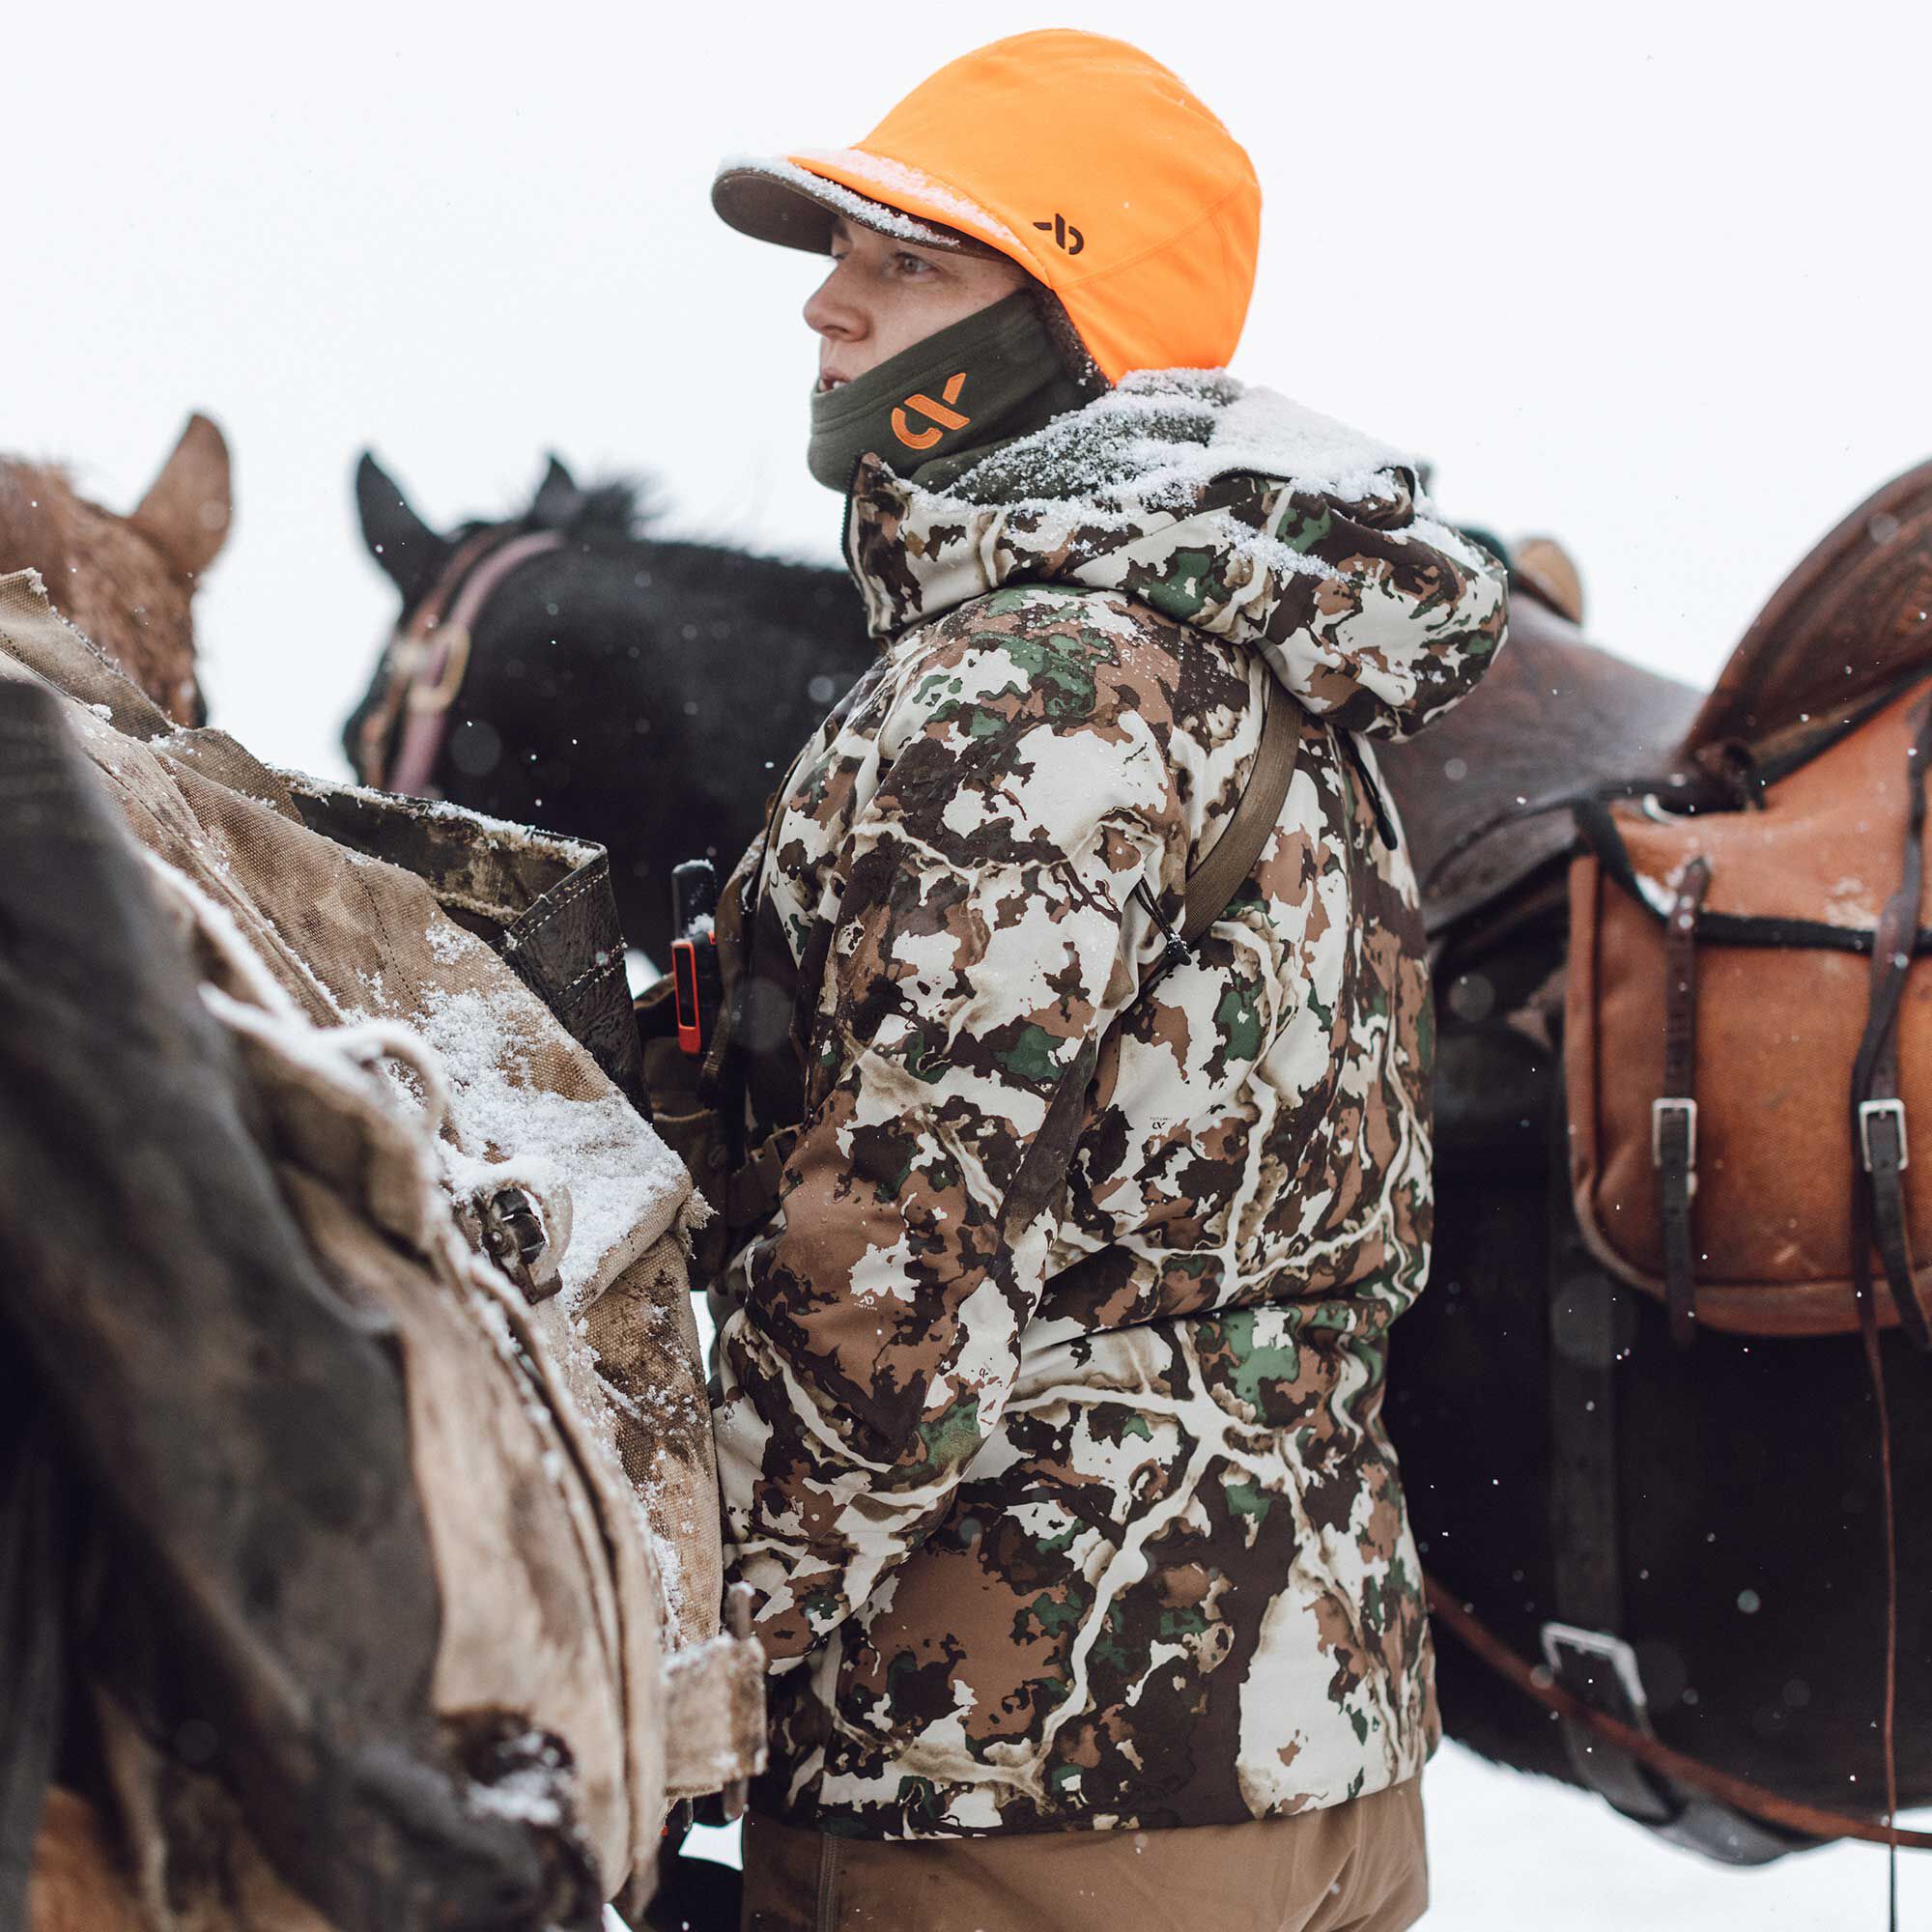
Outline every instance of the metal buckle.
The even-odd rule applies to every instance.
[[[1664,805],[1656,791],[1649,791],[1641,795],[1637,802],[1638,809],[1645,817],[1660,825],[1680,825],[1696,815],[1694,805],[1683,810],[1673,810]]]
[[[1874,1170],[1871,1141],[1871,1122],[1879,1116],[1890,1117],[1894,1126],[1897,1140],[1897,1167],[1902,1172],[1909,1164],[1906,1120],[1902,1099],[1868,1099],[1860,1104],[1858,1112],[1861,1150],[1864,1171],[1868,1174]]]
[[[1694,1171],[1697,1156],[1698,1106],[1694,1098],[1671,1096],[1653,1100],[1651,1146],[1654,1165],[1661,1168],[1662,1164],[1662,1135],[1664,1119],[1671,1112],[1683,1117],[1687,1131],[1687,1167]]]
[[[1541,1648],[1552,1676],[1589,1703],[1647,1733],[1650,1729],[1647,1696],[1633,1648],[1626,1640],[1611,1634],[1553,1621],[1541,1626]],[[1573,1672],[1566,1672],[1566,1652],[1583,1665],[1588,1682],[1605,1689],[1602,1671],[1592,1666],[1607,1665],[1627,1707],[1622,1712],[1608,1707],[1615,1700],[1584,1695]]]
[[[552,1252],[548,1232],[536,1205],[522,1187],[512,1185],[476,1198],[474,1210],[484,1249],[533,1307],[556,1293],[562,1285],[555,1253]]]
[[[469,628],[460,625],[440,626],[425,639],[424,657],[412,666],[407,706],[411,714],[440,713],[448,710],[463,684],[472,644]],[[427,686],[415,680],[433,664],[436,668],[436,682]]]

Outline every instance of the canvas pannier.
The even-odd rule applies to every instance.
[[[421,809],[273,772],[218,731],[179,731],[51,611],[31,573],[0,579],[0,822],[13,856],[4,932],[19,970],[0,986],[11,1064],[44,1067],[63,1147],[14,1139],[15,1167],[43,1182],[0,1206],[7,1332],[19,1334],[48,1469],[91,1485],[84,1569],[107,1577],[102,1614],[47,1597],[35,1635],[91,1693],[82,1716],[152,1931],[526,1923],[490,1876],[550,1869],[604,1897],[651,1867],[667,1801],[744,1777],[763,1752],[758,1647],[719,1631],[721,1556],[708,1423],[687,1288],[691,1181],[620,1091],[636,1074],[607,1018],[629,1004],[599,932],[600,855],[440,807]],[[86,880],[125,931],[60,913],[63,883]],[[138,1222],[121,1238],[88,1204],[126,1186]],[[111,1081],[117,1052],[147,1083],[123,1094]],[[587,1923],[565,1888],[549,1918]],[[281,1412],[336,1427],[276,1428]],[[43,1118],[16,1105],[0,1129]]]
[[[1921,1308],[1932,1279],[1911,1257],[1932,1250],[1932,967],[1919,849],[1931,690],[1923,672],[1894,672],[1891,688],[1728,753],[1736,808],[1679,814],[1650,801],[1578,808],[1585,847],[1573,863],[1565,1050],[1576,1205],[1588,1244],[1616,1276],[1669,1302],[1680,1339],[1693,1323],[1748,1334],[1813,1335],[1858,1330],[1860,1276],[1873,1281],[1877,1320],[1926,1340]]]

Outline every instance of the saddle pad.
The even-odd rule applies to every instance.
[[[1909,802],[1907,751],[1928,696],[1921,681],[1766,790],[1764,810],[1675,817],[1621,807],[1610,817],[1630,868],[1620,882],[1621,854],[1587,851],[1573,862],[1565,1054],[1576,1207],[1590,1247],[1622,1279],[1662,1298],[1665,1293],[1661,1185],[1653,1147],[1653,1104],[1665,1095],[1665,916],[1688,867],[1699,857],[1710,867],[1710,884],[1694,931],[1695,1191],[1690,1205],[1697,1321],[1707,1327],[1761,1334],[1819,1334],[1857,1330],[1849,1247],[1857,1149],[1849,1123],[1853,1062],[1867,1019],[1872,928],[1900,877]],[[1910,968],[1899,1025],[1899,1088],[1916,1154],[1902,1176],[1916,1252],[1932,1252],[1932,967],[1921,957]],[[1898,1319],[1880,1280],[1877,1306],[1888,1326]]]

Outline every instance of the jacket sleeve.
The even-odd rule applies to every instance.
[[[805,1126],[783,1176],[779,1212],[740,1264],[743,1298],[721,1329],[714,1418],[730,1569],[760,1593],[759,1633],[778,1668],[795,1661],[843,1620],[941,1520],[959,1478],[998,1423],[1017,1371],[1019,1335],[1040,1298],[1053,1199],[1070,1161],[1101,1034],[1135,989],[1122,945],[1123,905],[1179,818],[1156,725],[1134,702],[1116,702],[1101,672],[1112,654],[1098,639],[981,626],[944,638],[905,682],[881,733],[881,781],[853,823],[835,870],[843,887],[823,980]]]

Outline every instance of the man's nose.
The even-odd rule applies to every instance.
[[[835,268],[808,299],[803,310],[804,319],[812,330],[829,339],[846,341],[859,340],[866,331],[866,318],[863,310],[850,299],[843,285],[842,264]]]

